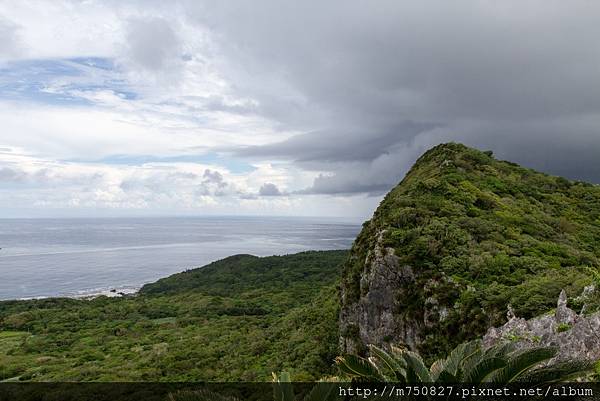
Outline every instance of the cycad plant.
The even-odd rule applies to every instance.
[[[540,385],[566,381],[583,375],[592,368],[592,364],[584,361],[573,361],[549,365],[545,364],[556,355],[557,349],[553,347],[533,347],[519,350],[513,343],[509,343],[486,348],[479,339],[459,345],[444,359],[437,360],[428,368],[419,354],[406,349],[392,346],[390,353],[372,345],[368,346],[371,355],[367,358],[351,355],[336,358],[336,363],[341,373],[341,377],[327,378],[317,384],[303,397],[301,401],[324,401],[339,398],[335,390],[339,383],[348,379],[377,382],[416,383],[461,383],[476,384],[487,383],[499,385],[517,382]],[[298,401],[288,372],[273,374],[274,401]],[[183,391],[169,395],[169,401],[239,401],[236,397],[225,396],[205,390],[198,391]]]
[[[428,368],[419,354],[406,349],[392,346],[389,353],[373,345],[369,345],[370,357],[364,358],[354,355],[335,358],[341,374],[357,380],[408,383],[466,383],[475,384],[480,383],[505,384],[513,382],[550,383],[565,381],[582,375],[591,368],[591,363],[577,361],[554,364],[549,366],[541,365],[554,357],[558,350],[553,347],[536,347],[520,349],[511,343],[484,348],[480,340],[476,340],[458,345],[447,358],[438,360]]]

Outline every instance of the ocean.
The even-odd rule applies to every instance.
[[[360,229],[360,225],[333,220],[298,218],[210,217],[179,217],[173,218],[55,219],[0,219],[0,300],[59,296],[81,297],[96,294],[113,294],[117,292],[133,292],[144,284],[183,270],[194,268],[231,255],[245,253],[260,256],[289,254],[307,250],[348,249]]]

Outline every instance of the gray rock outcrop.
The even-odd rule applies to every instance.
[[[341,330],[345,332],[354,331],[353,335],[342,336],[340,346],[346,353],[355,353],[360,352],[360,347],[365,344],[382,344],[391,340],[401,339],[404,344],[414,348],[419,341],[419,328],[423,322],[415,322],[409,319],[398,319],[398,311],[400,307],[398,303],[398,288],[404,287],[414,283],[415,278],[412,268],[408,266],[399,266],[398,259],[393,248],[385,248],[381,244],[384,233],[382,230],[377,237],[377,245],[364,263],[370,268],[362,274],[360,282],[360,300],[351,307],[342,308],[340,315]]]
[[[342,287],[342,307],[340,313],[340,349],[346,353],[361,353],[367,343],[385,347],[390,344],[402,345],[414,350],[423,342],[426,330],[444,321],[450,313],[448,306],[440,302],[438,298],[441,286],[456,286],[452,279],[442,274],[440,278],[432,278],[424,280],[418,276],[410,265],[401,265],[394,249],[383,245],[384,229],[377,234],[375,245],[366,257],[360,279],[360,295],[358,301],[348,304],[344,299],[347,295]],[[405,306],[406,300],[412,297],[410,291],[418,286],[426,297],[417,312],[408,313]]]
[[[586,316],[582,313],[578,314],[567,306],[567,298],[564,289],[560,294],[555,312],[527,320],[516,317],[509,307],[508,320],[506,324],[498,328],[490,328],[484,337],[483,342],[485,346],[490,346],[507,341],[516,343],[519,347],[544,346],[557,346],[559,351],[556,357],[547,363],[551,363],[575,359],[594,361],[600,359],[600,312]]]

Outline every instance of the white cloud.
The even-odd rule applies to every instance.
[[[0,3],[0,15],[5,15],[21,27],[19,32],[23,51],[19,53],[19,58],[53,58],[87,56],[108,56],[113,55],[115,46],[122,34],[122,21],[118,15],[118,11],[113,8],[107,7],[100,2],[88,1],[77,2],[60,0],[49,2],[41,0],[33,1],[8,1]]]
[[[0,15],[0,61],[12,58],[16,56],[20,53],[22,44],[19,34],[19,27],[11,21],[4,18]]]
[[[100,164],[62,162],[40,158],[16,149],[3,148],[0,154],[0,208],[3,212],[2,217],[17,215],[32,209],[38,209],[38,214],[51,216],[59,211],[69,214],[94,213],[94,210],[121,210],[127,212],[193,214],[293,214],[314,215],[315,208],[306,208],[307,204],[320,203],[311,197],[291,199],[269,196],[265,199],[256,197],[266,186],[256,184],[273,181],[282,182],[285,178],[283,170],[267,165],[260,166],[250,174],[235,174],[219,166],[195,163],[149,163],[133,166],[115,166]],[[330,207],[333,216],[339,216],[339,208]],[[324,204],[339,202],[333,198]]]
[[[180,7],[164,7],[156,2],[141,9],[133,3],[85,2],[58,1],[0,4],[0,13],[9,16],[11,23],[1,21],[0,30],[6,39],[2,52],[9,60],[10,75],[0,80],[0,145],[4,149],[0,154],[0,205],[7,214],[18,205],[20,210],[45,210],[50,215],[56,210],[89,211],[104,209],[153,212],[298,214],[302,204],[315,204],[315,197],[287,199],[271,196],[263,200],[258,195],[287,193],[310,185],[314,175],[290,164],[256,159],[248,171],[235,173],[229,170],[226,149],[267,144],[291,137],[299,132],[282,128],[279,121],[263,116],[257,99],[243,94],[227,74],[232,61],[224,59],[212,36],[217,33],[182,16]],[[216,164],[197,162],[139,162],[128,164],[112,164],[101,160],[119,155],[135,159],[136,155],[159,159],[209,154],[224,154]],[[309,214],[321,214],[319,209],[311,206]]]
[[[0,148],[20,149],[9,152],[0,149],[0,190],[5,200],[42,209],[59,207],[133,209],[153,211],[193,210],[204,213],[228,212],[257,213],[367,214],[379,195],[399,180],[419,153],[440,141],[457,140],[497,150],[498,155],[572,177],[599,180],[597,125],[600,101],[597,73],[599,60],[593,40],[598,34],[599,5],[577,0],[566,6],[560,1],[481,3],[406,2],[382,1],[375,7],[340,1],[326,3],[263,0],[245,3],[182,1],[173,2],[34,0],[25,2],[0,2],[0,68]],[[117,156],[138,161],[118,164],[109,162]],[[534,152],[542,142],[544,152]]]
[[[0,132],[0,144],[24,148],[35,153],[58,158],[98,159],[108,155],[121,154],[138,154],[171,155],[206,151],[211,149],[243,144],[268,143],[273,133],[267,122],[256,116],[233,115],[226,112],[188,112],[190,105],[160,105],[138,101],[127,101],[108,90],[98,91],[87,91],[79,96],[98,102],[96,107],[53,105],[42,105],[30,102],[0,102],[0,119],[4,127]]]

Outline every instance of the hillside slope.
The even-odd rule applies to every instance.
[[[261,258],[249,255],[236,255],[201,268],[178,274],[146,286],[140,294],[134,297],[116,298],[100,297],[92,300],[52,299],[0,302],[0,380],[67,381],[269,381],[273,371],[289,370],[295,380],[315,380],[325,374],[333,374],[333,360],[337,354],[337,318],[339,310],[336,287],[340,265],[347,256],[347,251],[322,251]]]
[[[419,158],[402,182],[387,195],[355,241],[349,258],[343,268],[341,287],[340,342],[343,352],[362,352],[366,343],[385,344],[390,342],[404,344],[429,357],[443,354],[460,342],[484,334],[487,328],[505,323],[507,304],[511,304],[518,315],[527,319],[552,308],[562,288],[571,296],[578,294],[589,281],[582,266],[599,266],[600,252],[600,187],[551,176],[504,161],[495,160],[490,152],[483,152],[457,144],[451,143],[436,146]]]
[[[141,288],[140,293],[145,295],[160,294],[172,294],[191,290],[211,295],[226,296],[256,289],[269,287],[270,292],[308,290],[318,284],[331,283],[338,264],[341,263],[342,258],[347,255],[347,251],[315,251],[303,252],[292,255],[261,257],[241,254],[231,256],[211,263],[203,267],[184,271],[145,285]]]

